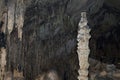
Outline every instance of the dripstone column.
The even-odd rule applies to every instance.
[[[79,72],[79,74],[78,79],[81,80],[88,80],[88,66],[89,68],[88,58],[90,51],[89,46],[89,42],[90,36],[91,38],[89,31],[90,33],[90,30],[87,24],[88,23],[86,15],[86,12],[82,12],[81,15],[81,19],[79,23],[78,32],[77,40],[78,42],[78,47],[77,51],[79,60],[79,64],[80,68],[78,72]]]
[[[2,16],[2,19],[0,23],[1,24],[0,27],[0,80],[4,80],[5,74],[6,58],[7,53],[6,50],[6,45],[5,34],[6,30],[4,29],[6,29],[7,15],[5,12]]]
[[[0,51],[1,55],[1,59],[0,64],[1,64],[0,73],[0,80],[4,80],[5,75],[5,71],[6,61],[6,50],[3,46]]]

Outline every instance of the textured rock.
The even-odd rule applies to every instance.
[[[15,2],[16,1],[12,0],[8,2],[8,7],[9,5],[8,10],[8,28],[7,26],[8,30],[9,36],[13,30],[15,20],[14,16],[15,18]]]
[[[49,71],[45,73],[38,76],[37,79],[34,80],[49,80],[47,79],[54,80],[61,80],[58,75],[57,72],[56,72],[52,70],[50,71]]]
[[[3,80],[5,75],[5,71],[6,61],[6,49],[5,48],[1,48],[0,53],[0,80]]]
[[[89,48],[89,44],[90,34],[89,35],[90,30],[87,24],[88,23],[86,15],[86,12],[82,12],[81,15],[81,21],[80,19],[78,30],[79,28],[78,33],[77,39],[78,43],[78,48],[77,52],[78,54],[79,64],[80,68],[78,72],[79,72],[79,74],[78,79],[81,80],[88,80],[88,66],[89,68],[88,57],[90,52]]]
[[[119,45],[120,39],[119,33],[120,27],[119,29],[120,24],[119,23],[120,19],[119,15],[120,13],[119,4],[118,6],[119,1],[117,0],[114,1],[110,0],[0,0],[0,20],[4,22],[4,27],[2,27],[2,31],[5,33],[4,36],[5,38],[7,34],[7,42],[6,39],[0,39],[0,46],[2,47],[6,47],[7,51],[7,63],[6,70],[11,72],[13,67],[15,69],[21,66],[21,72],[22,70],[26,79],[24,80],[33,80],[39,75],[43,73],[52,69],[56,69],[54,70],[61,76],[62,80],[77,80],[79,66],[78,63],[78,56],[76,52],[77,38],[77,34],[78,24],[81,17],[80,14],[83,10],[87,12],[88,24],[90,28],[91,26],[91,32],[92,38],[91,36],[89,47],[90,45],[90,57],[96,59],[100,61],[102,61],[94,67],[99,68],[100,68],[101,62],[116,64],[120,61],[119,57],[120,49],[120,43]],[[9,20],[8,22],[6,18],[6,12],[8,15]],[[9,27],[9,37],[6,27],[8,27]],[[10,23],[9,24],[8,26],[6,22]],[[23,29],[21,28],[23,25]],[[89,63],[92,64],[92,62]],[[12,11],[9,10],[11,9]],[[1,38],[1,33],[0,36]]]

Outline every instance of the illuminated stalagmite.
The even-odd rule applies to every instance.
[[[88,80],[88,69],[89,65],[88,60],[89,52],[90,52],[89,48],[88,44],[89,46],[90,33],[89,35],[90,30],[88,26],[87,25],[88,20],[87,22],[86,12],[82,12],[81,15],[81,19],[79,23],[79,27],[78,30],[79,28],[78,33],[77,39],[78,43],[78,50],[77,51],[79,60],[79,64],[80,68],[78,72],[79,72],[79,74],[78,79],[81,80]]]

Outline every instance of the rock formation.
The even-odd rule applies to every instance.
[[[4,50],[5,51],[6,50],[6,65],[5,69],[6,73],[6,79],[14,78],[14,76],[16,80],[22,74],[21,79],[25,78],[25,80],[35,80],[39,75],[44,74],[48,75],[47,71],[48,72],[52,70],[56,72],[60,79],[65,80],[77,80],[78,73],[79,67],[79,61],[77,51],[77,36],[79,20],[82,19],[80,15],[82,11],[86,11],[87,14],[88,24],[91,29],[91,33],[90,31],[91,37],[89,46],[90,48],[90,58],[93,58],[100,61],[101,63],[103,62],[107,64],[111,64],[111,63],[119,67],[120,45],[120,35],[119,37],[120,31],[119,33],[120,27],[119,29],[120,23],[119,25],[120,18],[119,14],[120,14],[119,0],[115,0],[115,2],[112,0],[0,0],[0,23],[1,21],[0,27],[2,25],[0,36],[0,49]],[[1,58],[0,59],[1,59],[5,60],[5,57]],[[90,63],[90,67],[92,65],[91,61]],[[87,59],[86,57],[86,61],[87,63]],[[81,47],[85,45],[80,46]],[[80,65],[82,64],[81,62]],[[87,66],[86,69],[87,71]],[[19,74],[17,75],[14,74]]]
[[[82,12],[81,15],[81,21],[80,19],[78,30],[79,28],[78,33],[77,39],[78,43],[78,50],[77,51],[79,60],[79,64],[80,68],[78,72],[79,72],[79,74],[78,79],[81,80],[88,80],[88,69],[89,65],[88,61],[89,53],[90,53],[89,46],[90,32],[90,30],[87,24],[88,23],[87,19],[86,12]]]
[[[0,80],[3,80],[5,76],[5,70],[6,72],[5,66],[6,68],[6,61],[7,63],[6,58],[7,54],[6,47],[5,37],[6,25],[7,22],[6,17],[6,13],[3,13],[2,15],[2,19],[0,23],[0,44],[1,42],[0,47]]]
[[[5,75],[5,71],[6,61],[6,49],[5,48],[1,48],[0,53],[1,58],[0,61],[0,80],[4,80]]]

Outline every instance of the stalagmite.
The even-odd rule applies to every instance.
[[[86,12],[82,12],[81,15],[81,19],[79,23],[79,27],[78,30],[79,28],[78,33],[77,39],[78,43],[78,50],[77,51],[79,60],[79,64],[80,68],[78,72],[79,72],[79,74],[78,79],[81,80],[88,80],[88,66],[89,68],[88,58],[90,50],[89,49],[89,45],[90,33],[89,35],[90,30],[87,24],[88,23],[86,15]]]
[[[0,80],[4,80],[5,72],[6,60],[6,49],[5,48],[1,48],[0,53],[1,53],[1,57],[0,64],[1,64],[0,71]]]

